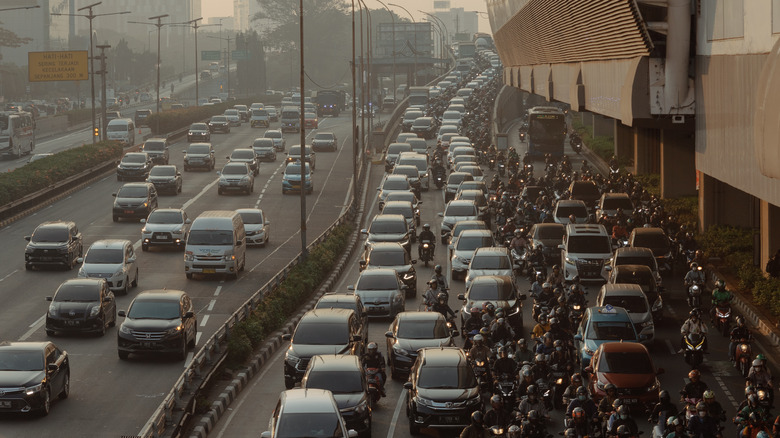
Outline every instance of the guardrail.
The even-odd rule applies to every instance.
[[[227,345],[232,329],[236,324],[245,319],[258,307],[267,294],[279,286],[293,268],[301,262],[300,252],[294,259],[262,286],[236,310],[206,342],[202,348],[193,356],[192,360],[139,433],[138,436],[144,438],[154,438],[174,435],[194,411],[196,391],[207,386],[214,372],[224,360],[227,354]],[[359,190],[358,196],[350,201],[349,207],[336,221],[306,247],[311,249],[318,245],[331,234],[336,227],[348,221],[360,219],[360,200],[363,195],[363,188],[368,168],[362,159],[358,171],[358,177],[355,183]]]

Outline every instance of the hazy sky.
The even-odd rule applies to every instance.
[[[390,2],[403,6],[410,11],[414,16],[416,20],[422,21],[425,15],[418,12],[418,9],[429,11],[433,11],[433,0],[382,0],[386,5]],[[205,18],[216,16],[228,16],[232,15],[232,2],[228,2],[231,6],[227,11],[225,7],[226,0],[202,0],[202,16]],[[473,10],[486,11],[486,4],[481,0],[451,0],[451,7],[460,7],[466,10]],[[485,14],[480,14],[478,26],[480,32],[490,32],[488,21]],[[372,0],[364,0],[369,8],[378,8],[382,7],[380,3]],[[400,9],[396,12],[402,16],[408,15]]]

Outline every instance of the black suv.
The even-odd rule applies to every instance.
[[[411,435],[417,435],[422,427],[455,429],[460,430],[471,423],[471,412],[480,409],[481,403],[478,383],[464,351],[456,347],[440,347],[438,348],[423,348],[418,351],[418,356],[410,372],[409,381],[404,384],[407,394],[407,404],[406,411],[409,423],[409,431]]]
[[[148,176],[152,165],[151,157],[145,152],[126,153],[117,167],[117,181],[121,181],[127,179],[145,180]]]
[[[146,153],[153,164],[169,164],[169,144],[167,138],[153,138],[145,141],[141,149],[141,151]]]
[[[301,380],[312,357],[319,354],[351,354],[362,356],[367,335],[367,329],[352,310],[332,308],[334,309],[317,309],[306,312],[297,325],[293,334],[284,334],[282,339],[292,341],[285,355],[284,370],[285,388],[290,389]]]
[[[68,221],[54,221],[41,223],[35,230],[31,236],[24,236],[28,243],[25,249],[25,269],[30,270],[37,265],[50,265],[63,266],[69,270],[75,266],[78,258],[83,256],[83,245],[82,236],[74,222]]]
[[[188,171],[193,168],[205,168],[206,171],[215,169],[215,152],[211,144],[212,143],[193,143],[189,145],[187,150],[182,152],[185,154],[183,166],[184,171]]]
[[[220,132],[226,133],[230,133],[230,123],[226,116],[222,115],[216,115],[212,116],[208,123],[208,126],[211,133]]]
[[[122,310],[118,312],[118,316],[126,318],[118,332],[118,354],[120,359],[127,359],[131,353],[135,354],[152,353],[174,353],[181,361],[186,358],[188,347],[194,347],[196,343],[197,331],[197,321],[191,299],[184,291],[172,290],[151,290],[140,293],[132,302],[127,311]]]
[[[158,207],[158,195],[154,184],[147,182],[141,183],[128,183],[122,186],[118,192],[111,194],[115,197],[112,215],[114,222],[118,222],[119,218],[128,218],[143,219],[147,217],[152,211]]]
[[[115,326],[117,315],[115,298],[105,278],[79,278],[67,280],[59,286],[53,297],[49,296],[45,299],[52,302],[46,316],[45,329],[47,336],[53,336],[57,333],[95,333],[101,336],[105,335],[106,328]]]
[[[53,398],[65,399],[69,397],[70,381],[70,366],[68,354],[51,342],[6,342],[0,342],[0,364],[1,362],[0,379],[4,390],[0,392],[0,412],[18,412],[22,413],[35,412],[42,416],[49,415]]]

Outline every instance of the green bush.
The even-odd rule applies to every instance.
[[[0,173],[0,205],[6,205],[14,201],[48,187],[55,183],[111,160],[117,160],[122,156],[123,148],[116,142],[111,141],[85,145],[60,152],[54,155],[17,168],[9,172]]]
[[[740,252],[747,252],[752,254],[753,246],[753,230],[746,228],[741,228],[725,225],[716,225],[711,227],[702,234],[698,242],[708,257],[718,257],[725,260],[728,255],[734,254]]]
[[[577,131],[585,145],[600,157],[606,161],[609,161],[614,154],[614,138],[611,136],[594,136],[592,127],[583,125],[579,119],[575,118],[572,122],[575,131]],[[620,165],[626,165],[630,163],[620,161]]]
[[[756,281],[753,290],[753,294],[756,304],[771,311],[774,316],[780,316],[780,279],[772,278],[766,278],[762,277]]]

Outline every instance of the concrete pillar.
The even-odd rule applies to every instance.
[[[650,162],[650,150],[653,146],[652,135],[652,129],[647,128],[635,127],[634,132],[634,167],[636,174],[646,174],[652,172],[652,166]]]
[[[613,134],[615,147],[615,154],[622,162],[634,162],[634,128],[625,125],[619,122],[615,121]]]
[[[780,249],[780,231],[777,230],[777,224],[780,223],[780,208],[763,200],[760,200],[760,268],[764,270],[769,259],[773,255]]]
[[[682,196],[691,196],[696,195],[695,184],[695,168],[694,139],[690,132],[679,130],[661,130],[660,159],[660,189],[662,198],[670,198]]]
[[[614,127],[616,123],[616,120],[611,118],[598,115],[594,115],[593,126],[593,131],[594,137],[599,136],[606,136],[608,137],[614,135]]]
[[[699,203],[698,207],[700,232],[703,232],[713,225],[717,224],[717,190],[718,180],[702,172],[699,176],[699,188],[698,195]]]
[[[756,215],[754,211],[754,197],[701,172],[699,183],[699,221],[702,232],[713,225],[719,224],[743,227],[753,227]]]

